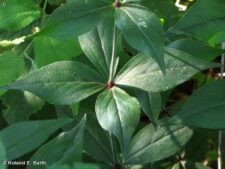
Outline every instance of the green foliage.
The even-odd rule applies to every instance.
[[[197,127],[207,128],[214,129],[221,129],[225,128],[225,123],[220,119],[224,119],[225,115],[224,113],[224,109],[225,103],[224,105],[225,86],[225,82],[224,80],[220,80],[211,83],[204,86],[194,93],[184,105],[178,115],[179,115],[181,119],[188,124]],[[195,109],[192,108],[194,107]]]
[[[154,124],[156,124],[161,111],[162,101],[160,93],[154,93],[142,91],[138,90],[137,92],[137,96],[138,100],[139,101],[144,112],[152,122]]]
[[[72,166],[74,167],[71,167],[67,165],[57,165],[57,164],[47,168],[48,169],[99,169],[99,167],[95,165],[91,164],[76,163]]]
[[[0,160],[2,163],[0,165],[0,169],[6,169],[6,167],[7,166],[3,165],[3,161],[5,161],[6,157],[5,149],[1,141],[0,144]]]
[[[143,53],[139,54],[132,59],[121,69],[115,80],[115,84],[135,87],[144,90],[152,92],[158,92],[165,91],[176,86],[177,85],[187,80],[194,75],[200,71],[208,68],[213,66],[213,64],[209,62],[193,57],[186,53],[170,48],[165,48],[165,56],[166,72],[165,76],[161,71],[160,68],[157,64],[153,59],[149,58],[149,56]]]
[[[33,94],[29,92],[25,91],[19,91],[11,90],[13,91],[8,91],[2,98],[4,105],[8,108],[2,111],[5,120],[10,124],[16,123],[18,122],[27,121],[32,114],[33,114],[43,106],[43,101],[39,98]],[[19,112],[19,117],[18,115]]]
[[[225,82],[222,78],[223,66],[219,61],[225,50],[220,48],[225,39],[225,0],[197,0],[193,1],[157,0],[25,0],[5,0],[0,2],[0,141],[0,161],[24,161],[37,162],[44,161],[46,165],[27,165],[27,169],[155,169],[212,169],[217,160],[217,148],[221,147],[222,159],[225,160],[225,131]],[[12,168],[17,167],[1,164],[0,169]],[[178,6],[187,6],[187,11],[180,11]],[[220,129],[222,140],[217,136]]]
[[[0,11],[0,18],[1,22],[0,25],[0,29],[11,30],[15,31],[25,27],[26,26],[35,20],[39,17],[40,17],[41,13],[35,1],[37,0],[25,0],[21,1],[15,0],[6,0],[6,6],[4,7],[3,8],[1,4]]]
[[[59,104],[69,104],[80,101],[93,94],[103,89],[103,84],[104,82],[101,77],[96,71],[81,63],[73,61],[64,61],[60,62],[56,62],[34,71],[15,82],[5,88],[12,89],[16,89],[25,90],[29,91],[46,100],[52,103]]]
[[[214,37],[218,35],[218,33],[224,32],[225,24],[224,25],[225,16],[224,12],[225,8],[225,1],[221,0],[212,0],[214,1],[208,0],[198,0],[176,24],[172,29],[172,31],[179,32],[183,32],[191,35],[197,38],[211,42],[216,43],[218,42],[216,38]]]
[[[79,0],[73,1],[74,0],[70,1],[61,7],[55,10],[48,20],[41,32],[40,31],[39,36],[45,36],[57,38],[69,38],[72,36],[77,36],[82,34],[86,32],[92,28],[97,25],[98,22],[111,13],[112,9],[112,4],[109,2],[104,0],[94,1],[87,1]]]
[[[116,87],[114,87],[109,90],[107,90],[101,93],[98,97],[96,101],[96,105],[95,109],[98,120],[103,129],[104,129],[112,133],[119,139],[121,147],[123,147],[125,153],[127,150],[127,145],[135,129],[135,128],[139,121],[140,112],[139,109],[140,109],[138,101],[134,98],[130,97],[126,92]]]
[[[34,43],[35,57],[36,65],[39,67],[44,66],[53,62],[65,60],[70,60],[74,57],[82,53],[78,42],[75,38],[63,39],[56,39],[49,37],[37,37],[36,39],[35,37]]]
[[[148,125],[138,132],[133,138],[131,143],[129,152],[127,156],[125,156],[125,163],[128,164],[136,164],[152,162],[160,160],[166,158],[179,151],[187,142],[191,137],[192,135],[192,130],[190,129],[186,126],[182,124],[177,124],[166,119],[167,120],[163,121],[155,129],[152,124]]]
[[[130,45],[136,49],[148,54],[149,54],[149,56],[153,57],[162,69],[164,72],[165,70],[165,65],[163,56],[164,54],[164,42],[162,26],[160,24],[159,18],[156,17],[154,13],[151,12],[142,6],[134,5],[128,5],[117,9],[116,23],[118,27],[122,32],[125,38]]]
[[[24,71],[25,66],[24,63],[23,59],[15,54],[16,53],[10,52],[5,52],[0,54],[0,68],[3,73],[1,75],[0,81],[0,85],[2,85],[2,86],[7,84],[19,77]],[[1,91],[0,90],[0,95],[1,95],[5,92]]]
[[[82,148],[83,139],[84,127],[86,119],[86,117],[84,117],[79,124],[69,131],[60,133],[58,136],[44,145],[31,157],[31,161],[46,161],[48,165],[51,165],[55,163],[60,164],[73,164],[75,160],[76,161],[77,161],[81,160]],[[36,166],[29,166],[28,169],[32,169],[37,167]],[[40,165],[38,169],[45,168],[45,166],[42,167]]]
[[[48,139],[48,137],[61,127],[71,122],[71,119],[58,119],[54,120],[50,120],[34,121],[17,123],[10,126],[2,130],[1,129],[0,135],[3,145],[5,146],[7,159],[10,160],[15,159],[33,150],[39,146]],[[20,151],[17,151],[19,147]]]

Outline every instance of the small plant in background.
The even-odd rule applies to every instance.
[[[0,8],[0,75],[1,116],[0,147],[1,169],[12,168],[41,169],[137,169],[206,169],[215,168],[222,169],[223,165],[222,161],[225,157],[225,141],[223,129],[225,128],[225,82],[223,78],[223,61],[221,45],[225,40],[225,0],[173,1],[169,0],[51,0],[8,0],[6,6]],[[179,11],[179,6],[186,6],[187,11]]]

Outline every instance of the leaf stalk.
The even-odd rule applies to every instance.
[[[115,70],[116,64],[116,35],[117,29],[115,23],[114,25],[113,34],[112,49],[112,54],[110,66],[109,77],[108,83],[109,81],[110,83],[113,82]]]

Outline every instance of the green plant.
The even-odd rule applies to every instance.
[[[169,168],[178,169],[207,169],[214,166],[217,159],[217,146],[223,155],[218,158],[219,169],[221,158],[225,158],[224,144],[225,112],[225,81],[214,77],[219,73],[218,68],[221,68],[220,78],[223,73],[223,65],[217,61],[224,52],[220,47],[225,38],[225,0],[200,0],[190,3],[186,12],[179,11],[173,0],[65,0],[22,0],[4,0],[4,6],[0,6],[0,65],[1,105],[0,158],[8,165],[2,165],[0,169],[19,167],[10,163],[13,159],[17,162],[25,161],[24,168],[31,169],[38,169],[47,168],[51,169],[110,168],[114,169],[127,168],[165,169]],[[184,94],[185,86],[188,85],[188,92]],[[220,129],[219,139],[216,137]]]

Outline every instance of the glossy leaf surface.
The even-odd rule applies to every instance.
[[[103,73],[104,76],[108,78],[109,74],[110,65],[112,54],[113,39],[114,29],[114,18],[107,18],[99,23],[96,28],[85,34],[79,37],[79,40],[82,48],[84,52],[88,58],[99,71],[99,72]],[[117,46],[116,44],[117,51],[120,50],[121,42],[121,38],[119,38],[119,34],[117,33],[116,32],[117,40]]]
[[[140,107],[138,101],[134,98],[130,96],[124,91],[119,88],[115,87],[112,88],[108,90],[106,90],[99,95],[97,99],[95,108],[96,112],[97,118],[102,128],[112,133],[119,139],[120,143],[122,149],[126,152],[129,141],[135,129],[135,128],[139,121],[140,111]]]
[[[169,89],[191,78],[195,74],[200,71],[216,65],[212,63],[204,60],[198,59],[188,54],[181,51],[170,48],[165,48],[165,54],[166,74],[164,75],[155,61],[145,54],[140,54],[136,56],[127,63],[120,71],[115,79],[115,83],[119,85],[130,86],[142,89],[147,91],[154,92],[164,91]]]
[[[194,3],[194,4],[184,15],[179,21],[172,29],[171,31],[176,32],[176,33],[183,32],[191,35],[198,38],[208,41],[216,34],[222,31],[224,31],[225,25],[225,12],[224,14],[225,6],[225,1],[221,0],[199,0]]]
[[[106,16],[111,15],[112,9],[112,3],[108,1],[103,0],[91,1],[78,0],[74,1],[68,2],[59,8],[54,11],[43,28],[39,35],[48,36],[58,38],[66,38],[75,37],[87,32],[92,28],[97,25],[97,23],[106,17]]]
[[[80,161],[82,156],[83,138],[85,122],[86,122],[86,115],[77,126],[76,126],[72,129],[68,131],[60,133],[58,136],[46,144],[41,147],[31,158],[30,160],[33,161],[46,161],[48,165],[51,165],[55,163],[60,164],[67,164],[71,165],[72,164],[76,161]],[[30,169],[34,169],[37,167],[31,165],[27,168]],[[38,165],[39,169],[46,168],[45,166],[39,166]]]
[[[23,122],[14,124],[0,131],[0,137],[4,146],[5,146],[6,152],[7,160],[12,160],[17,158],[33,150],[39,146],[44,142],[57,130],[72,121],[71,119],[62,119],[60,120],[51,120],[35,121]]]
[[[189,99],[182,108],[179,114],[178,114],[181,119],[187,124],[192,126],[205,128],[214,129],[218,129],[225,128],[225,124],[223,120],[221,120],[225,118],[225,101],[224,103],[225,95],[225,80],[219,80],[208,84],[204,86],[195,92]]]
[[[96,71],[81,63],[72,61],[63,61],[59,62],[56,62],[52,64],[46,66],[32,72],[21,79],[11,84],[6,88],[13,89],[26,90],[31,92],[47,101],[51,103],[58,104],[69,104],[80,101],[97,92],[103,89],[104,85],[100,82],[104,82]]]
[[[128,164],[132,164],[147,163],[161,160],[170,156],[176,153],[182,149],[183,147],[191,137],[192,135],[192,130],[182,124],[170,123],[169,121],[165,121],[167,122],[164,122],[155,129],[153,125],[148,125],[138,132],[134,137],[131,142],[130,148],[128,156],[125,157],[125,163]]]
[[[142,6],[136,5],[128,5],[120,8],[116,10],[117,14],[116,23],[118,27],[122,32],[125,38],[130,45],[136,49],[147,54],[150,54],[147,56],[154,58],[154,59],[159,65],[162,69],[163,70],[165,69],[164,56],[164,52],[163,47],[164,49],[163,32],[162,27],[159,20],[156,15],[147,9]]]

